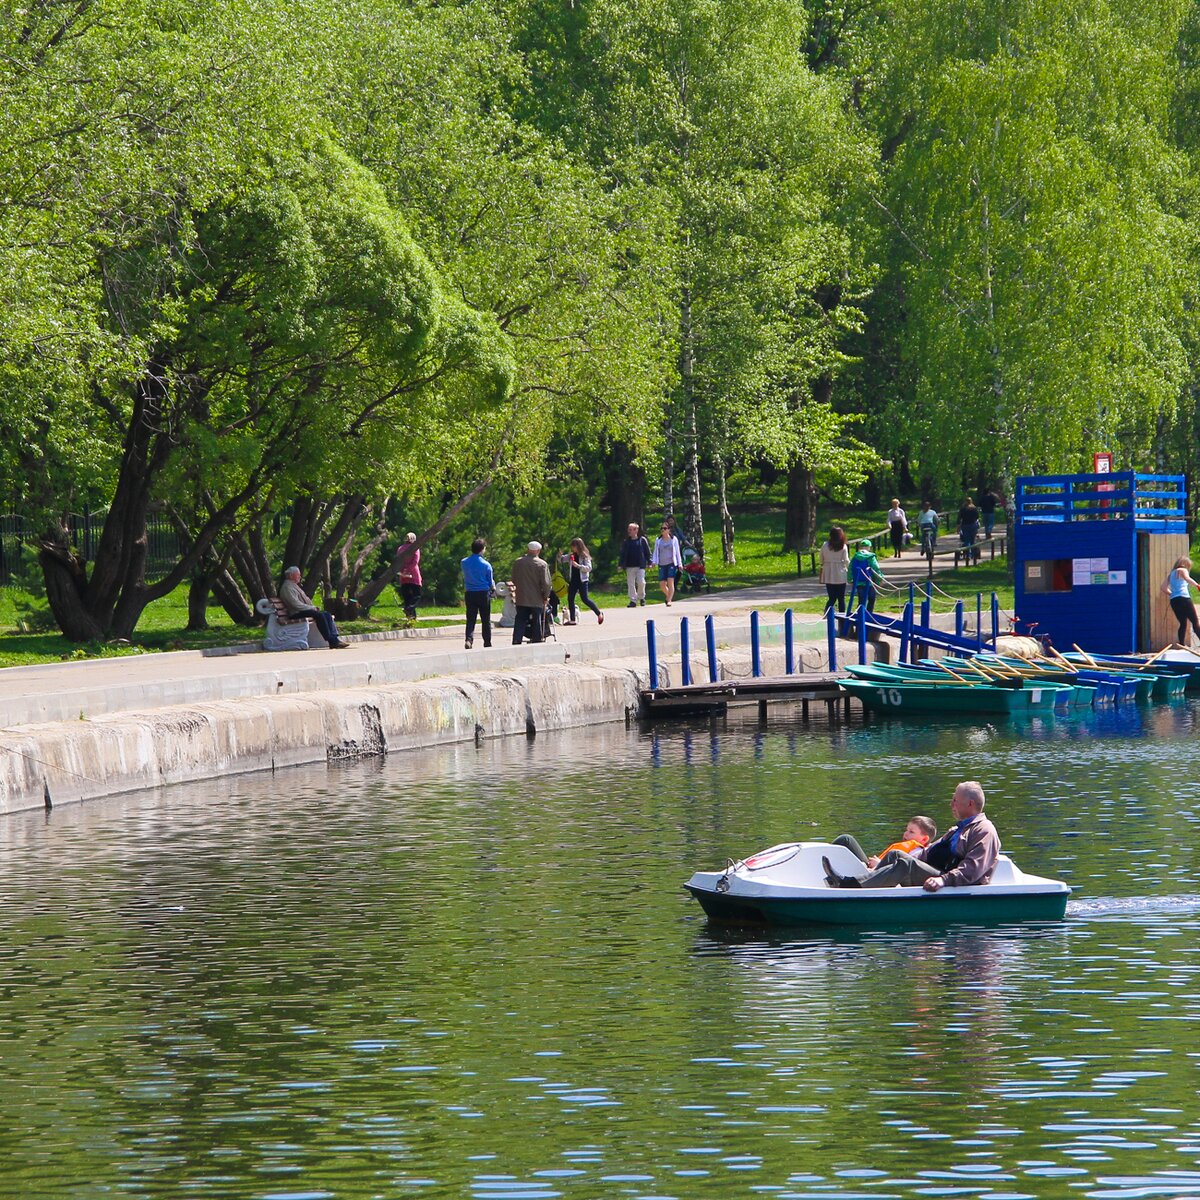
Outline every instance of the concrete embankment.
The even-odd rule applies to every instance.
[[[346,687],[332,673],[317,690],[255,695],[85,715],[76,719],[27,724],[0,733],[0,784],[4,811],[14,812],[222,775],[381,755],[406,749],[628,720],[637,714],[640,691],[649,684],[644,657],[589,663],[572,662]],[[746,676],[751,672],[747,650],[723,645],[719,655],[721,677]],[[763,668],[769,674],[783,673],[783,654],[774,629],[764,629]],[[809,643],[796,647],[800,670],[826,670],[824,645]],[[680,660],[668,657],[660,661],[660,686],[680,679]],[[701,656],[692,653],[692,672],[699,679],[706,668]],[[342,672],[340,661],[329,660],[328,672]],[[615,641],[606,647],[619,653],[626,647]]]

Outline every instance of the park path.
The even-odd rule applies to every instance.
[[[400,635],[379,634],[351,639],[351,647],[345,651],[277,652],[185,651],[41,664],[0,669],[0,729],[40,722],[85,719],[108,713],[299,692],[315,693],[453,674],[515,669],[527,665],[640,657],[644,654],[647,618],[673,631],[676,618],[713,616],[718,630],[745,626],[747,613],[754,608],[789,604],[824,595],[824,588],[812,575],[767,585],[681,597],[667,609],[655,583],[649,582],[646,607],[605,609],[603,626],[585,609],[577,626],[556,628],[556,640],[540,646],[512,647],[510,631],[497,628],[492,649],[482,649],[477,632],[475,650],[464,651],[461,626],[419,629]],[[926,566],[916,552],[880,562],[889,583],[901,586],[926,578]],[[799,623],[816,623],[821,619],[813,614],[796,614]],[[949,559],[936,562],[940,572],[953,564]]]

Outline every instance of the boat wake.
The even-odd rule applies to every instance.
[[[1068,901],[1066,914],[1067,918],[1104,920],[1157,915],[1182,916],[1200,915],[1200,895],[1177,895],[1150,897],[1100,897]]]

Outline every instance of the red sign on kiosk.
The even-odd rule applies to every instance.
[[[1108,475],[1112,473],[1112,454],[1108,452],[1095,452],[1093,456],[1093,465],[1094,473],[1100,475]],[[1099,483],[1096,491],[1110,491],[1115,490],[1114,485],[1109,483]],[[1100,509],[1107,509],[1111,502],[1105,499],[1100,501]],[[1107,514],[1101,513],[1101,520]]]

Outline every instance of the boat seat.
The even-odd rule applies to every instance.
[[[990,884],[1005,884],[1010,885],[1017,883],[1014,865],[1007,856],[1001,855],[998,860]]]

